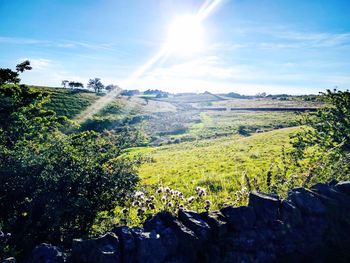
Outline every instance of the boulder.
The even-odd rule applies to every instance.
[[[290,202],[286,200],[281,201],[280,215],[282,222],[284,222],[287,228],[292,228],[292,227],[300,225],[302,222],[302,218],[300,210],[294,205]]]
[[[159,234],[163,245],[169,252],[169,257],[171,258],[166,261],[177,262],[179,259],[179,262],[193,262],[197,256],[197,253],[200,248],[200,240],[194,231],[193,231],[186,226],[181,221],[168,212],[164,211],[157,214],[148,220],[144,224],[144,230],[150,232],[154,231],[155,233]]]
[[[252,228],[254,225],[256,221],[256,216],[253,208],[249,206],[233,207],[229,206],[221,209],[220,212],[225,216],[225,220],[237,230],[239,230],[247,228]]]
[[[125,263],[129,263],[134,262],[134,254],[136,247],[134,237],[130,228],[126,226],[122,226],[118,227],[115,227],[112,232],[116,234],[118,236],[120,244],[121,250],[121,262]]]
[[[61,263],[65,262],[65,258],[62,252],[56,247],[49,244],[47,244],[43,243],[35,247],[32,253],[30,262],[33,263]]]
[[[150,232],[143,232],[142,229],[134,228],[132,231],[134,237],[136,248],[135,246],[134,257],[136,263],[150,263],[165,262],[170,256],[170,251],[163,245],[159,234],[154,231]]]
[[[72,258],[74,263],[116,263],[121,262],[120,245],[118,237],[113,233],[109,233],[97,238],[87,240],[83,239],[74,239],[72,246]]]
[[[324,215],[327,211],[326,207],[324,206],[319,197],[317,194],[309,190],[302,188],[296,188],[289,192],[288,196],[288,200],[292,202],[303,214],[316,215]]]
[[[350,195],[350,181],[343,181],[345,182],[341,182],[335,185],[336,190],[337,190],[347,195]]]
[[[180,210],[178,214],[178,216],[182,223],[190,229],[203,241],[204,241],[210,238],[211,233],[211,229],[209,225],[201,218],[199,214],[191,211],[188,211]]]
[[[278,219],[279,217],[279,213],[280,201],[278,198],[265,194],[257,192],[253,192],[249,194],[249,206],[254,208],[257,219],[257,222],[264,223],[274,221]]]
[[[15,263],[18,262],[14,259],[16,258],[11,257],[6,259],[5,259],[1,262],[4,263]]]
[[[200,214],[201,218],[209,225],[212,230],[212,235],[214,238],[218,238],[222,237],[226,234],[227,234],[229,230],[228,224],[229,223],[225,222],[224,216],[219,212],[218,211],[214,212],[205,212]]]

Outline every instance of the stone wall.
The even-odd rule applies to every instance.
[[[71,255],[67,258],[54,246],[43,244],[34,249],[30,263],[56,263],[61,262],[88,263],[139,262],[248,262],[350,262],[350,181],[341,183],[317,184],[310,189],[298,188],[291,191],[285,200],[280,200],[277,196],[254,192],[249,195],[249,206],[235,207],[225,207],[219,211],[199,214],[191,211],[180,211],[177,217],[165,212],[159,213],[144,223],[143,228],[116,227],[109,233],[97,238],[88,240],[78,239],[73,241]]]

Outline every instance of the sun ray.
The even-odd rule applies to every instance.
[[[149,70],[153,66],[159,61],[163,61],[174,51],[172,46],[172,48],[169,47],[169,43],[165,43],[161,49],[144,64],[132,73],[129,77],[122,81],[120,86],[124,89],[126,89],[130,87],[132,83],[133,83]],[[95,102],[84,111],[80,114],[74,119],[79,124],[90,118],[95,114],[101,110],[108,104],[114,100],[121,92],[121,88],[113,91],[102,97]],[[214,0],[212,1],[206,1],[202,6],[198,12],[193,16],[200,22],[206,19],[219,5],[224,0]],[[196,25],[193,26],[196,27]]]

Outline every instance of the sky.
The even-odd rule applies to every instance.
[[[243,94],[254,94],[264,92],[271,94],[314,94],[327,89],[350,89],[350,0],[221,0],[201,23],[204,39],[202,47],[187,53],[172,53],[152,59],[164,46],[167,41],[172,22],[183,15],[195,15],[202,8],[211,4],[214,0],[32,0],[0,0],[0,68],[14,68],[16,64],[26,59],[31,61],[34,70],[22,73],[22,83],[46,86],[60,86],[62,80],[79,81],[86,84],[90,78],[99,77],[105,85],[114,84],[129,89],[159,89],[171,92],[201,92],[208,91],[217,93],[236,92]],[[130,76],[134,76],[131,82],[125,82]]]

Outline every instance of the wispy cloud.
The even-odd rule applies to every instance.
[[[65,49],[82,48],[98,50],[112,50],[110,51],[116,50],[114,44],[108,43],[97,43],[72,40],[51,41],[45,40],[27,38],[7,37],[0,37],[0,43],[4,44],[15,45],[33,45],[60,48]]]
[[[21,62],[25,60],[29,60],[34,71],[35,70],[41,70],[45,69],[51,65],[52,63],[52,61],[48,59],[42,58],[21,58],[17,61],[20,62]]]

